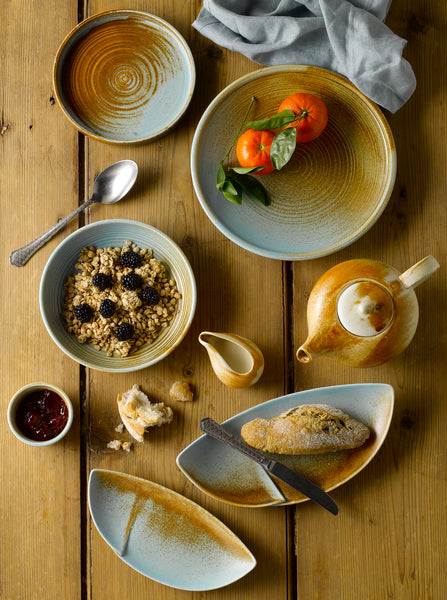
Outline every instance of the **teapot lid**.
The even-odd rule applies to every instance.
[[[362,280],[353,283],[344,289],[341,293],[338,299],[337,310],[340,323],[347,331],[355,335],[363,337],[368,337],[378,335],[388,328],[392,321],[394,316],[394,303],[391,295],[386,288],[375,281],[369,280]]]

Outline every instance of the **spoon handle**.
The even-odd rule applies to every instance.
[[[48,230],[27,244],[11,253],[9,259],[11,265],[18,266],[24,266],[30,257],[48,241],[56,235],[60,230],[64,228],[67,223],[97,200],[93,197],[81,205],[70,214],[64,218],[60,220]]]

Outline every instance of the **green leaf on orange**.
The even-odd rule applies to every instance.
[[[291,127],[280,131],[276,134],[271,145],[270,152],[270,157],[273,165],[278,171],[288,163],[294,152],[296,147],[296,127]]]
[[[284,110],[277,114],[272,117],[260,120],[245,122],[245,126],[250,129],[258,130],[277,129],[281,128],[286,127],[296,120],[296,114],[291,110]]]

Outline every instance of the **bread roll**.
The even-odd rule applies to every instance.
[[[324,453],[359,447],[369,438],[370,432],[368,427],[336,408],[326,405],[307,405],[292,409],[276,417],[268,419],[258,418],[246,423],[241,430],[241,435],[245,442],[254,448],[271,453],[295,455]]]
[[[173,417],[172,409],[162,403],[152,403],[144,392],[140,390],[138,385],[133,385],[132,389],[117,396],[118,409],[123,423],[130,434],[139,442],[144,442],[144,432],[150,427],[159,426],[166,423],[170,423]]]

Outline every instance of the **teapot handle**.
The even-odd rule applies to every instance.
[[[433,256],[429,255],[424,258],[401,274],[399,277],[405,288],[413,288],[415,287],[424,281],[437,270],[440,266],[436,259]]]

